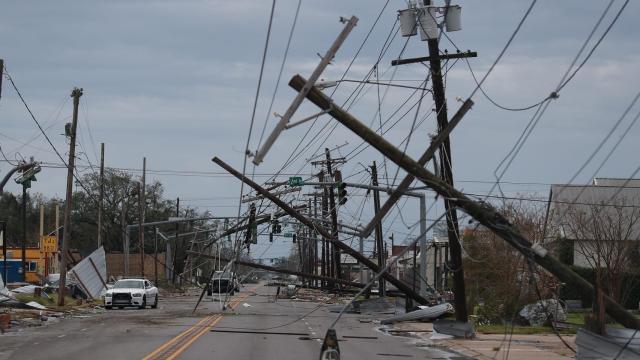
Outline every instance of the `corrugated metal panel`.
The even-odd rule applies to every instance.
[[[93,298],[99,298],[103,290],[105,290],[104,281],[106,281],[106,260],[104,248],[102,246],[72,268],[70,275],[83,289],[89,293],[88,295]]]

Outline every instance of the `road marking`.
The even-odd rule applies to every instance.
[[[63,335],[59,335],[58,338],[62,338],[66,336],[66,334],[61,334]]]
[[[201,336],[205,333],[207,332],[214,326],[224,317],[220,316],[212,322],[209,326],[205,326],[199,333],[194,336],[189,340],[181,347],[174,351],[173,355],[169,356],[166,360],[172,360],[176,358],[177,356],[183,352],[194,342]]]
[[[160,352],[162,351],[169,346],[176,342],[181,338],[185,336],[191,332],[198,326],[202,323],[209,319],[211,317],[205,317],[192,326],[181,333],[175,337],[166,342],[158,348],[151,353],[144,357],[143,360],[146,360],[151,359]]]
[[[205,317],[189,328],[163,344],[158,348],[143,358],[143,360],[160,359],[174,359],[183,352],[190,346],[200,337],[218,323],[223,317],[223,315],[217,314]],[[251,295],[251,292],[230,303],[229,308],[233,310],[245,299]]]

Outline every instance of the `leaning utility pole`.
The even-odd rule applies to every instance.
[[[73,110],[72,121],[69,135],[70,137],[70,142],[66,190],[66,198],[64,212],[63,228],[64,234],[62,245],[59,274],[60,273],[58,293],[58,306],[63,306],[65,293],[67,266],[67,259],[71,238],[71,220],[72,196],[75,162],[76,131],[77,127],[79,100],[83,93],[82,89],[74,88],[71,94],[73,101]]]
[[[330,233],[325,230],[321,225],[302,215],[297,211],[277,197],[271,194],[259,185],[230,166],[220,159],[216,157],[211,160],[240,180],[273,203],[288,214],[306,226],[315,229],[324,237],[332,241],[333,239]],[[409,286],[389,273],[386,268],[380,275],[397,288],[397,289],[421,304],[426,304],[428,300],[421,296]],[[359,262],[376,273],[380,273],[382,268],[366,257],[343,242],[335,241],[334,244],[345,253],[351,256]]]
[[[335,241],[339,241],[338,235],[337,218],[337,211],[335,199],[334,187],[330,185],[329,190],[329,202],[331,218],[332,231],[332,235]],[[334,270],[333,271],[336,279],[341,279],[340,250],[334,245],[331,246],[332,252],[332,261]],[[327,171],[329,179],[333,179],[332,162],[330,151],[328,148],[325,148],[326,162]]]
[[[378,264],[379,268],[384,268],[385,264],[384,247],[383,241],[382,226],[380,221],[375,228],[375,236],[377,252]],[[376,189],[373,190],[374,204],[374,215],[378,213],[380,209],[380,202],[379,191]],[[372,183],[373,186],[378,186],[378,182],[376,162],[374,161],[371,167],[371,171]],[[384,279],[380,278],[379,281],[379,296],[383,297],[386,295]]]
[[[102,238],[103,228],[102,219],[103,215],[104,193],[104,149],[105,151],[104,143],[101,143],[101,155],[100,166],[99,193],[98,216],[98,224],[97,245],[98,249],[102,244]]]
[[[584,294],[593,294],[595,288],[589,282],[556,259],[539,243],[532,243],[526,238],[510,223],[506,217],[498,212],[494,207],[487,203],[475,201],[445,182],[395,146],[336,104],[318,89],[313,87],[307,95],[307,99],[322,109],[326,109],[331,116],[371,145],[389,159],[441,196],[450,200],[456,206],[493,232],[527,258],[535,262],[563,282],[575,284]],[[612,298],[605,295],[604,300],[607,314],[627,328],[640,329],[640,321]],[[289,85],[293,88],[298,90],[305,85],[306,80],[297,74],[290,80]],[[388,276],[387,281],[398,280]],[[411,289],[404,292],[409,294]]]

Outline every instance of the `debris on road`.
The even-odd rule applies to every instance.
[[[533,326],[543,326],[550,321],[557,322],[566,322],[566,315],[563,307],[556,299],[548,299],[535,302],[535,303],[526,305],[519,313],[520,316],[524,318]]]
[[[637,334],[637,330],[625,329],[628,333],[626,338],[622,338],[617,336],[605,336],[599,335],[581,328],[577,332],[576,341],[577,348],[576,359],[601,359],[608,358],[615,354],[615,359],[623,360],[640,359],[640,348],[636,346],[632,346],[629,340],[633,340]],[[621,335],[622,333],[616,334]]]
[[[475,330],[471,324],[447,319],[439,319],[434,322],[433,326],[434,330],[434,335],[436,332],[442,334],[450,335],[457,338],[473,338],[475,335]]]
[[[381,324],[389,324],[397,322],[417,320],[430,320],[435,319],[447,313],[453,313],[454,309],[452,305],[447,303],[412,311],[404,314],[381,320]]]

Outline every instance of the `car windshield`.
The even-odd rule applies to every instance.
[[[145,287],[142,281],[136,280],[120,280],[122,281],[117,281],[114,286],[114,288],[137,288],[141,289]]]

